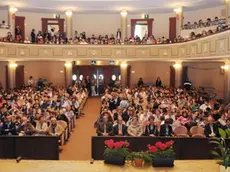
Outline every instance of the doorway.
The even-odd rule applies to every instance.
[[[18,25],[22,33],[22,41],[26,40],[25,39],[25,17],[23,16],[16,16],[15,19],[15,30]]]
[[[104,94],[104,91],[107,86],[116,86],[120,85],[120,78],[121,80],[120,71],[120,66],[107,65],[101,66],[88,65],[84,66],[74,66],[73,69],[73,74],[72,79],[73,83],[76,83],[84,81],[88,76],[91,82],[91,86],[95,86],[95,93],[94,90],[90,90],[90,94],[91,92],[93,96],[96,96]]]
[[[153,23],[154,19],[131,19],[131,36],[133,37],[137,36],[135,35],[136,25],[142,24],[147,25],[147,29],[145,30],[147,30],[147,34],[148,36],[152,36],[153,27]]]
[[[148,28],[147,23],[137,23],[135,26],[135,35],[134,33],[135,37],[137,36],[141,39],[143,39],[143,37],[148,36]]]
[[[64,21],[65,21],[64,19],[48,18],[43,18],[41,19],[42,23],[42,31],[45,32],[46,32],[46,30],[56,29],[55,30],[55,32],[60,31],[60,33],[64,33]]]

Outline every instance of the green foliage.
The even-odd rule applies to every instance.
[[[106,148],[104,152],[104,155],[109,156],[120,156],[125,157],[129,154],[129,150],[130,149],[126,148],[122,147],[124,148],[114,149]]]
[[[209,140],[209,142],[216,145],[214,149],[216,150],[212,150],[211,153],[213,155],[218,159],[221,160],[217,163],[224,166],[226,167],[224,168],[230,167],[230,150],[226,144],[226,141],[224,140],[230,136],[230,132],[226,130],[224,132],[224,130],[220,128],[218,129],[221,137],[220,138],[216,137],[211,137]]]
[[[171,158],[175,156],[175,153],[173,149],[168,149],[164,150],[158,151],[150,155],[154,158],[156,157],[163,158]]]
[[[128,160],[134,161],[132,160],[137,159],[142,159],[146,162],[144,163],[151,163],[152,162],[152,158],[150,154],[147,152],[133,152],[129,154],[126,158]]]

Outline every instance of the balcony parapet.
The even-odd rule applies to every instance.
[[[31,44],[25,44],[4,42],[0,42],[0,60],[3,61],[16,60],[14,61],[33,60],[63,60],[61,61],[70,60],[87,60],[91,59],[98,60],[125,60],[129,61],[142,60],[157,60],[161,61],[170,60],[174,61],[179,60],[193,60],[216,59],[230,58],[230,30],[227,31],[223,32],[209,36],[199,39],[181,43],[171,44],[147,45],[80,45],[59,45]]]

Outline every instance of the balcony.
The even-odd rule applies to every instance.
[[[98,60],[125,60],[129,61],[144,60],[172,61],[181,60],[185,61],[194,60],[202,60],[219,59],[228,58],[230,53],[230,30],[223,32],[192,41],[182,43],[170,44],[148,45],[60,45],[26,44],[16,43],[0,42],[0,60],[3,61],[16,60],[14,61],[33,60],[63,60],[61,61],[70,60],[87,60],[91,59]]]

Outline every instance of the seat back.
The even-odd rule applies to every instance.
[[[66,122],[62,120],[58,120],[57,123],[61,126],[62,126],[64,130],[67,126],[67,123]]]
[[[204,135],[204,128],[203,128],[199,126],[195,126],[191,127],[190,131],[191,135],[200,134],[200,135]]]
[[[188,132],[187,128],[183,126],[179,126],[174,129],[174,134],[177,135],[183,134],[187,134]]]

